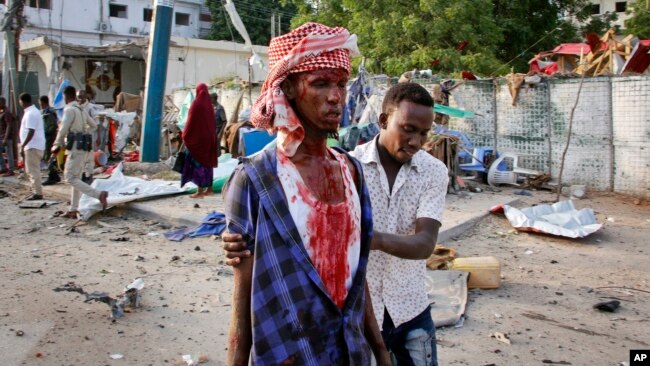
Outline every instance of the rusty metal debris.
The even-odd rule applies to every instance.
[[[83,301],[87,303],[93,301],[105,303],[111,307],[111,317],[115,319],[123,317],[126,309],[136,308],[140,306],[140,292],[144,287],[144,282],[140,277],[126,287],[123,293],[113,298],[106,292],[94,291],[89,293],[84,291],[82,287],[73,282],[69,282],[62,286],[54,289],[55,292],[76,292],[85,296],[87,298]]]

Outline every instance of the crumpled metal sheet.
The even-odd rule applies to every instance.
[[[578,210],[574,206],[572,201],[561,201],[551,205],[539,205],[522,209],[518,209],[507,205],[503,206],[504,212],[512,226],[518,230],[543,233],[571,238],[582,238],[594,233],[600,229],[603,225],[597,223],[593,210],[589,208]]]

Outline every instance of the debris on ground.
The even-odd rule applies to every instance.
[[[542,233],[571,238],[583,238],[599,230],[603,226],[596,222],[594,211],[590,208],[586,208],[579,210],[576,209],[572,201],[561,201],[551,205],[539,205],[520,209],[507,205],[503,205],[503,211],[513,227],[520,231]]]
[[[511,342],[509,337],[507,334],[499,332],[495,332],[491,334],[490,333],[490,337],[494,338],[501,342],[506,344],[511,345]]]
[[[593,308],[601,311],[608,312],[615,312],[620,306],[620,301],[616,300],[612,300],[610,301],[606,301],[600,302],[594,305]]]
[[[183,363],[187,365],[188,366],[194,366],[208,362],[208,357],[205,355],[193,356],[188,354],[182,356]]]
[[[450,248],[437,244],[432,254],[427,260],[427,267],[432,270],[444,269],[448,269],[448,263],[454,260],[457,256],[456,249]]]
[[[113,298],[106,292],[95,291],[91,293],[85,291],[73,282],[69,282],[62,286],[54,289],[55,292],[63,292],[63,291],[80,293],[86,297],[85,303],[93,301],[105,303],[111,307],[111,317],[114,319],[123,317],[126,309],[136,308],[139,307],[140,292],[144,287],[144,282],[140,277],[128,285],[126,287],[123,293]]]

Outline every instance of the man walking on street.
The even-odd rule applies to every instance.
[[[5,176],[9,176],[14,175],[14,171],[16,167],[16,152],[17,132],[18,128],[15,116],[8,110],[5,97],[0,97],[0,175]],[[4,154],[7,156],[5,160]]]
[[[98,114],[95,108],[95,104],[91,103],[85,90],[79,90],[76,97],[78,104],[81,108],[85,118],[89,118],[92,119],[96,126],[91,133],[92,139],[92,144],[90,153],[86,155],[86,160],[81,180],[90,185],[93,180],[93,173],[95,166],[95,162],[94,155],[101,127],[97,122],[96,118]]]
[[[72,186],[71,201],[69,210],[62,216],[69,218],[78,218],[79,201],[81,197],[82,193],[99,200],[103,210],[107,207],[108,191],[98,191],[82,181],[81,179],[92,142],[91,132],[96,128],[96,123],[86,115],[75,99],[76,95],[76,91],[74,87],[68,85],[63,92],[66,105],[64,112],[63,119],[52,149],[52,153],[56,154],[62,146],[65,146],[67,157],[64,170],[64,180]]]
[[[371,233],[371,211],[360,164],[345,153],[328,148],[326,142],[328,135],[336,133],[345,103],[346,87],[350,72],[350,54],[357,51],[356,37],[343,28],[331,28],[315,23],[308,23],[287,34],[272,39],[269,49],[269,75],[254,106],[251,120],[256,127],[278,131],[277,146],[245,159],[235,170],[224,190],[228,230],[241,235],[253,256],[242,260],[234,269],[234,291],[227,364],[232,365],[255,365],[370,365],[371,348],[381,366],[390,364],[370,303],[365,278]]]
[[[389,89],[385,96],[379,121],[381,130],[379,135],[368,143],[358,146],[351,155],[359,159],[362,165],[372,204],[374,230],[368,267],[368,282],[375,314],[381,327],[385,344],[391,353],[396,365],[437,366],[437,356],[435,330],[425,284],[426,260],[433,252],[441,223],[448,181],[447,170],[443,163],[420,149],[432,128],[433,114],[433,99],[425,89],[416,83],[401,83]],[[241,236],[227,233],[223,237],[228,264],[236,265],[249,256]]]
[[[26,93],[22,93],[19,97],[19,102],[24,111],[20,129],[21,155],[23,159],[25,168],[25,172],[31,183],[32,187],[32,195],[28,196],[25,200],[40,200],[44,197],[42,195],[41,172],[41,164],[46,144],[42,118],[40,112],[32,103],[32,98],[30,94]]]

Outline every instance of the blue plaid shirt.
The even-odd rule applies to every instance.
[[[251,358],[252,364],[271,365],[287,364],[304,365],[369,365],[371,350],[364,336],[365,276],[368,259],[372,225],[370,201],[363,177],[361,165],[351,157],[357,172],[357,183],[362,211],[361,222],[361,253],[357,272],[342,310],[332,300],[310,260],[288,208],[287,201],[277,175],[276,149],[268,149],[246,159],[235,169],[224,190],[226,205],[227,228],[232,232],[242,234],[254,258],[251,300],[252,332],[252,345]]]

